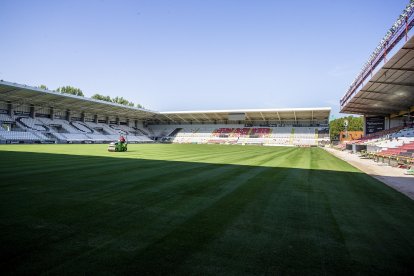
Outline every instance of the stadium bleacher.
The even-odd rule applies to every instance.
[[[103,143],[118,139],[120,135],[126,135],[129,142],[137,143],[152,142],[150,136],[161,141],[168,141],[173,143],[222,144],[261,145],[306,146],[317,146],[320,139],[317,134],[320,127],[303,127],[285,126],[262,127],[252,126],[247,127],[243,124],[209,124],[149,125],[145,127],[131,127],[124,123],[120,125],[100,123],[88,121],[68,121],[60,118],[52,119],[44,116],[36,118],[25,116],[0,114],[0,122],[6,122],[15,128],[6,130],[2,127],[0,139],[7,142],[38,142],[75,143]]]
[[[144,143],[154,141],[144,134],[144,130],[137,130],[131,127],[124,125],[115,126],[99,123],[72,121],[71,122],[61,119],[56,119],[52,120],[46,117],[32,118],[25,116],[10,116],[6,114],[0,114],[0,125],[6,124],[13,127],[6,128],[0,126],[0,140],[7,143],[71,143],[101,143],[113,141],[118,139],[120,135],[125,135],[128,142],[137,143]]]
[[[0,131],[0,137],[5,140],[24,141],[39,141],[43,139],[31,132],[10,131]]]
[[[0,139],[0,143],[23,143],[28,142],[51,143],[103,143],[118,139],[120,135],[124,135],[129,142],[136,143],[159,141],[177,143],[197,143],[201,144],[212,143],[250,145],[248,144],[303,146],[317,146],[322,138],[316,134],[319,130],[328,127],[329,115],[331,111],[330,107],[310,108],[224,110],[192,111],[159,112],[64,94],[0,80],[0,123],[2,132],[14,131],[28,134],[3,134]],[[30,97],[30,103],[20,104],[15,99]]]
[[[246,127],[243,125],[231,125],[231,127],[224,125],[176,125],[162,126],[156,125],[151,127],[159,139],[169,141],[173,143],[221,144],[262,145],[305,146],[317,146],[320,139],[317,135],[319,127]]]
[[[414,164],[414,128],[401,126],[375,133],[374,135],[368,135],[357,140],[352,141],[339,145],[336,149],[344,150],[353,145],[366,146],[366,150],[362,150],[360,154],[362,158],[369,158],[379,162],[395,165],[400,165],[409,166]]]

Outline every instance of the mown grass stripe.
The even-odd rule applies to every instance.
[[[93,274],[152,274],[157,273],[180,274],[367,274],[409,274],[413,269],[414,243],[414,205],[411,200],[344,162],[318,148],[293,148],[203,145],[130,145],[130,151],[125,153],[108,153],[105,145],[1,145],[0,150],[0,267],[3,274]]]

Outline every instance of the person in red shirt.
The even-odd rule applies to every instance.
[[[121,143],[125,143],[125,138],[121,135],[119,140]]]

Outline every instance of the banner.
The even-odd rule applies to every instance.
[[[366,135],[382,131],[385,129],[385,117],[377,116],[379,117],[366,117],[365,123]]]

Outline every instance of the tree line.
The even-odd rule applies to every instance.
[[[330,137],[331,141],[334,140],[339,140],[340,132],[345,130],[345,126],[344,124],[345,120],[348,120],[348,125],[347,130],[350,131],[363,131],[363,122],[362,117],[358,117],[349,116],[341,118],[340,118],[330,121]]]
[[[106,96],[96,93],[91,98],[93,99],[105,101],[115,103],[132,107],[143,108],[145,108],[140,104],[139,103],[135,105],[134,103],[129,101],[122,97],[118,97],[112,98],[110,96]]]
[[[145,108],[140,104],[139,103],[135,104],[122,97],[116,97],[112,98],[109,96],[105,96],[98,93],[95,93],[91,98],[93,99],[100,100],[108,102],[115,103],[127,106],[141,108]],[[56,91],[61,93],[63,94],[67,94],[84,97],[84,94],[82,90],[78,88],[70,86],[64,86],[56,88]],[[47,86],[42,84],[39,88],[48,90]]]

